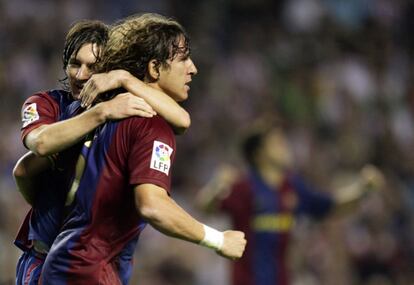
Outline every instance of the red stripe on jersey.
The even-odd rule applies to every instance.
[[[59,103],[51,96],[50,96],[48,92],[41,92],[33,95],[28,98],[24,103],[22,108],[22,112],[30,105],[35,103],[37,107],[36,108],[39,118],[35,121],[29,124],[21,129],[21,138],[23,142],[28,133],[42,125],[47,124],[56,123],[59,119],[60,110]]]

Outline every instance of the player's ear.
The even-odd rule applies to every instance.
[[[149,61],[148,66],[148,74],[150,81],[151,82],[156,81],[158,80],[160,76],[159,67],[158,61],[155,59],[153,59]]]

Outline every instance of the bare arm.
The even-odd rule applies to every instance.
[[[213,211],[217,208],[217,204],[223,199],[228,196],[231,190],[231,187],[235,181],[238,175],[237,171],[234,167],[230,165],[225,164],[218,167],[213,176],[207,183],[199,192],[196,199],[197,206],[202,209],[209,212]]]
[[[120,119],[132,116],[138,116],[151,117],[153,114],[149,111],[145,111],[152,109],[143,100],[128,93],[124,93],[117,96],[112,100],[100,103],[79,115],[73,118],[47,125],[43,125],[31,131],[25,138],[25,145],[36,154],[40,156],[45,156],[59,152],[73,145],[91,131],[101,124],[108,120],[115,119]]]
[[[352,212],[359,204],[363,197],[370,191],[378,189],[382,187],[385,183],[385,181],[382,172],[375,167],[371,165],[367,165],[361,170],[359,178],[353,183],[349,185],[337,190],[334,199],[335,203],[334,212],[335,215],[343,215]]]
[[[107,73],[94,74],[85,85],[80,95],[83,106],[90,106],[96,97],[100,94],[110,90],[122,87],[131,93],[143,99],[160,115],[173,125],[176,133],[182,133],[187,129],[188,129],[191,123],[190,115],[176,102],[173,99],[162,92],[149,86],[125,70],[114,70]]]
[[[190,215],[178,205],[168,195],[164,189],[152,184],[142,184],[135,187],[135,200],[138,213],[156,229],[161,232],[169,236],[199,244],[205,239],[205,226]],[[216,248],[218,254],[231,259],[241,258],[246,244],[244,237],[244,233],[236,231],[226,231],[222,233],[224,238],[221,248]]]
[[[35,179],[37,175],[46,170],[50,168],[52,165],[51,161],[48,158],[36,156],[33,152],[28,152],[19,159],[15,166],[13,170],[13,176],[18,189],[28,204],[33,205],[35,195],[36,195],[34,184]]]

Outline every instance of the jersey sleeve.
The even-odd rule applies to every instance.
[[[297,192],[299,196],[299,203],[298,212],[306,214],[318,219],[325,217],[329,213],[332,208],[334,204],[333,198],[331,196],[321,192],[314,189],[301,178],[297,176],[291,177],[291,181]]]
[[[252,198],[249,189],[249,184],[247,179],[241,179],[232,185],[229,192],[226,196],[219,200],[219,209],[231,215],[240,215],[247,210],[246,209],[250,203]]]
[[[32,242],[29,238],[30,226],[30,222],[33,210],[34,209],[30,209],[28,213],[27,213],[23,222],[20,227],[16,237],[14,241],[14,244],[22,250],[24,251],[28,251],[31,247],[32,246]]]
[[[140,127],[135,129],[130,142],[130,149],[128,159],[128,170],[130,175],[129,182],[132,185],[148,183],[156,185],[163,188],[170,194],[171,178],[171,168],[175,157],[176,147],[175,136],[170,126],[161,118],[157,116],[149,119],[144,119]]]
[[[46,92],[41,93],[37,93],[28,98],[24,103],[22,109],[21,116],[22,120],[21,137],[23,144],[26,136],[33,130],[45,124],[51,124],[59,120],[59,104]]]

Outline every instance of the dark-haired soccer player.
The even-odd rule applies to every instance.
[[[188,128],[189,122],[189,117],[186,111],[168,97],[160,92],[145,85],[140,80],[133,78],[126,72],[116,71],[100,76],[106,79],[106,88],[110,89],[117,88],[123,79],[128,79],[129,85],[124,88],[133,87],[132,93],[143,97],[151,95],[151,102],[155,107],[153,108],[140,98],[126,93],[110,101],[99,104],[80,115],[69,120],[58,122],[63,119],[63,112],[70,103],[77,100],[85,82],[91,77],[94,65],[102,47],[106,43],[108,30],[105,24],[99,21],[80,21],[73,25],[66,36],[65,46],[63,54],[63,65],[68,81],[71,92],[56,90],[37,93],[26,100],[23,109],[23,115],[22,138],[25,145],[32,151],[20,159],[14,170],[14,176],[19,189],[25,198],[33,207],[27,216],[14,243],[24,251],[18,263],[16,275],[16,284],[37,284],[44,259],[61,226],[62,211],[67,192],[62,189],[67,188],[72,175],[68,175],[73,171],[79,151],[76,147],[67,152],[63,150],[83,139],[86,134],[100,124],[109,119],[119,119],[134,115],[151,116],[155,114],[154,109],[164,116],[178,129]],[[54,154],[62,150],[57,161],[55,155],[49,158],[37,156],[42,155]],[[52,163],[59,162],[53,169],[49,169]],[[124,254],[122,258],[133,254],[128,252]]]
[[[235,231],[220,232],[202,224],[193,218],[170,198],[171,168],[176,153],[175,138],[172,130],[162,117],[155,116],[151,118],[132,117],[122,120],[108,122],[97,128],[90,140],[85,143],[78,161],[79,171],[67,199],[70,210],[65,222],[48,255],[43,270],[43,284],[120,284],[116,258],[124,247],[137,240],[140,233],[148,222],[162,233],[178,238],[212,247],[220,254],[229,258],[238,258],[242,255],[246,241],[243,233]],[[100,70],[105,71],[109,69],[118,68],[126,70],[177,101],[185,100],[188,96],[189,84],[197,70],[190,57],[188,38],[182,27],[176,22],[155,14],[146,14],[128,19],[113,27],[103,54]],[[77,107],[75,103],[69,108],[69,112],[76,112]]]
[[[368,166],[363,169],[359,180],[338,192],[339,196],[330,196],[316,191],[310,186],[298,175],[292,171],[293,159],[288,141],[281,127],[273,126],[252,130],[242,143],[242,152],[249,168],[248,173],[240,176],[235,168],[227,165],[220,168],[212,179],[200,192],[198,199],[201,206],[208,210],[220,210],[229,215],[235,228],[245,232],[248,243],[244,257],[232,264],[232,285],[290,285],[287,266],[287,252],[290,234],[299,215],[306,215],[316,218],[321,218],[335,211],[340,212],[354,208],[368,190],[381,186],[383,182],[382,173],[372,166]]]

